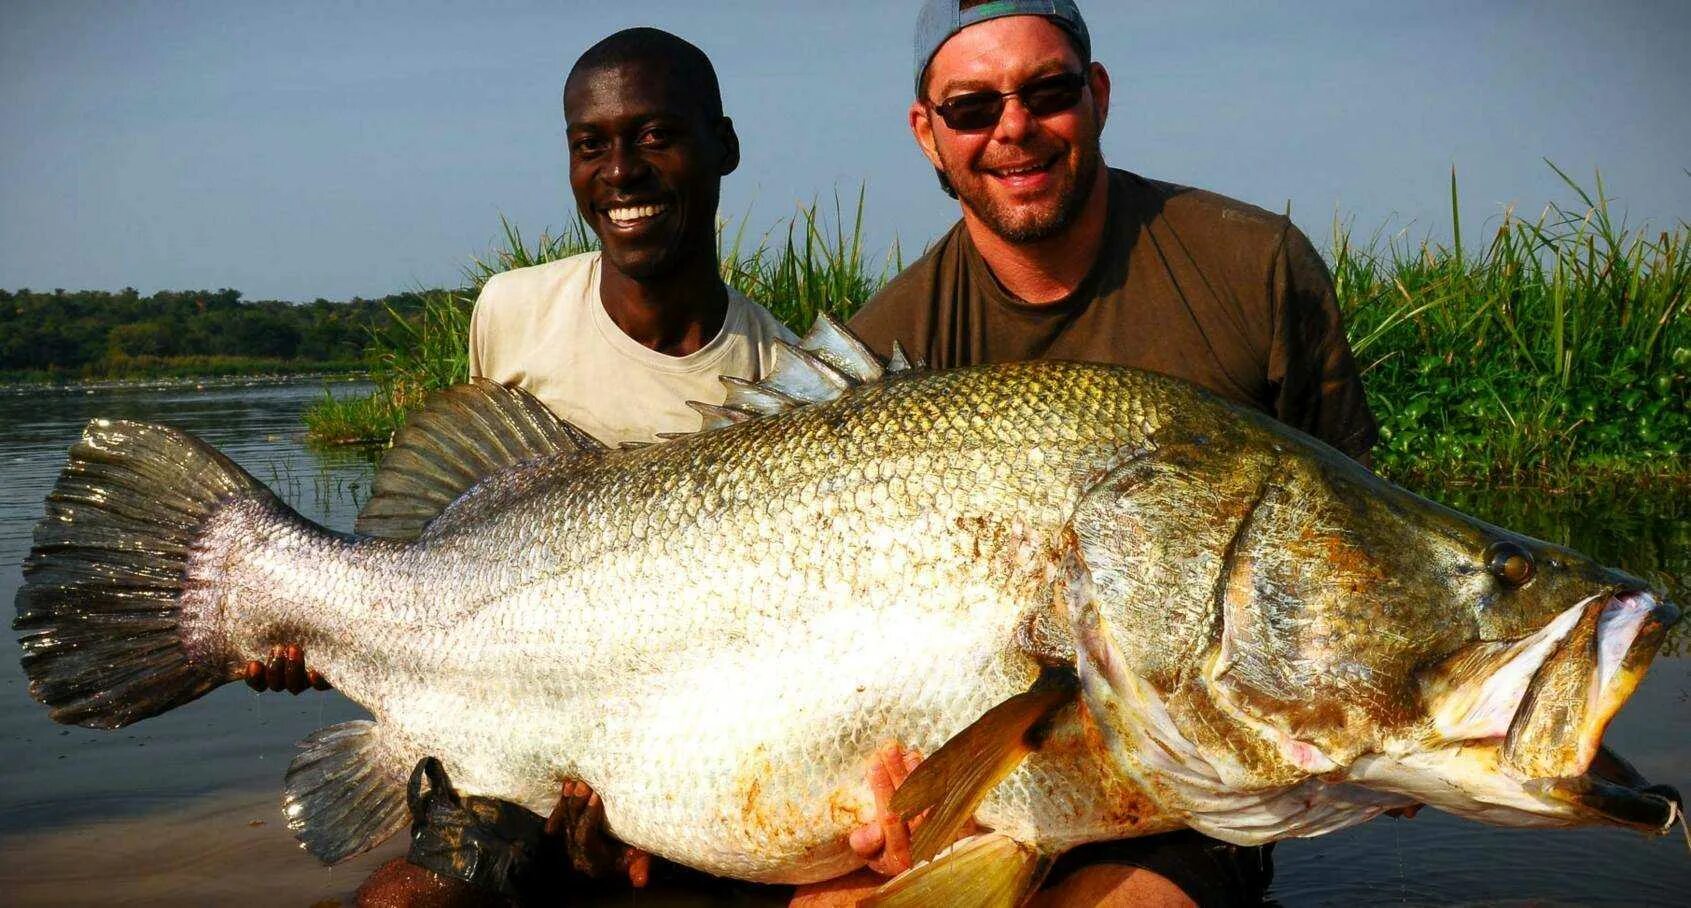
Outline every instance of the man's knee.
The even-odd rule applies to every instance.
[[[888,880],[884,877],[866,869],[848,875],[820,883],[799,886],[788,908],[845,908],[856,905]]]
[[[1132,906],[1139,908],[1196,908],[1196,902],[1178,886],[1166,877],[1146,869],[1123,864],[1100,863],[1081,867],[1070,873],[1055,885],[1039,892],[1031,903],[1031,908],[1121,908]]]
[[[354,903],[360,908],[491,908],[508,904],[501,897],[475,888],[464,882],[440,875],[402,859],[394,859],[378,868],[357,890]]]

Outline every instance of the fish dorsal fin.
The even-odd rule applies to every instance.
[[[886,364],[856,336],[826,314],[819,314],[812,327],[800,343],[801,348],[813,354],[838,372],[853,380],[853,384],[864,384],[879,381],[884,375]]]
[[[895,339],[892,344],[891,354],[886,365],[887,372],[898,372],[925,369],[926,363],[919,359],[912,361],[907,355],[901,343]]]
[[[430,394],[421,409],[412,414],[395,436],[393,445],[383,458],[373,483],[372,496],[358,514],[354,529],[360,534],[397,539],[415,539],[447,506],[479,482],[510,467],[535,458],[568,453],[598,453],[606,448],[590,435],[551,414],[536,398],[524,391],[481,378]]]
[[[883,360],[848,329],[824,313],[818,315],[811,329],[797,345],[777,340],[771,368],[761,381],[751,382],[730,376],[721,377],[728,391],[723,405],[689,402],[703,417],[703,430],[710,430],[808,405],[833,400],[860,386],[881,381],[887,375],[918,369],[895,340],[891,359]]]

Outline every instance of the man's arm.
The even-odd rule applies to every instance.
[[[1377,425],[1367,405],[1360,374],[1347,339],[1333,283],[1325,263],[1303,233],[1288,223],[1269,278],[1275,312],[1267,376],[1276,389],[1275,414],[1282,422],[1304,430],[1363,462],[1377,437]]]

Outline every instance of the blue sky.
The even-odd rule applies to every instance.
[[[612,2],[488,3],[0,2],[0,288],[239,288],[250,298],[343,298],[455,281],[467,257],[490,248],[502,213],[531,235],[570,220],[559,97],[563,75],[580,52],[611,30],[641,24],[669,28],[712,56],[743,141],[743,166],[725,182],[723,213],[762,233],[804,200],[867,186],[867,220],[876,250],[896,236],[908,252],[920,249],[958,216],[915,151],[904,124],[916,2]],[[1448,236],[1448,170],[1458,168],[1468,237],[1509,204],[1535,214],[1548,201],[1572,201],[1542,157],[1586,181],[1601,167],[1608,192],[1631,220],[1667,227],[1691,216],[1691,2],[1429,2],[1129,3],[1083,0],[1099,59],[1112,71],[1116,97],[1104,141],[1106,161],[1152,177],[1206,187],[1291,215],[1324,249],[1336,211],[1366,234],[1383,225]]]

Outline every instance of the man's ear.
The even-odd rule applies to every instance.
[[[724,116],[717,125],[718,140],[721,144],[723,151],[723,155],[719,170],[720,175],[727,176],[737,169],[740,162],[740,145],[731,118]]]
[[[1088,80],[1095,109],[1095,117],[1101,131],[1108,117],[1111,86],[1109,74],[1101,63],[1094,61],[1089,65]]]
[[[931,118],[926,106],[918,99],[911,104],[908,113],[909,125],[913,136],[922,152],[936,169],[943,171],[943,165],[937,151]]]

